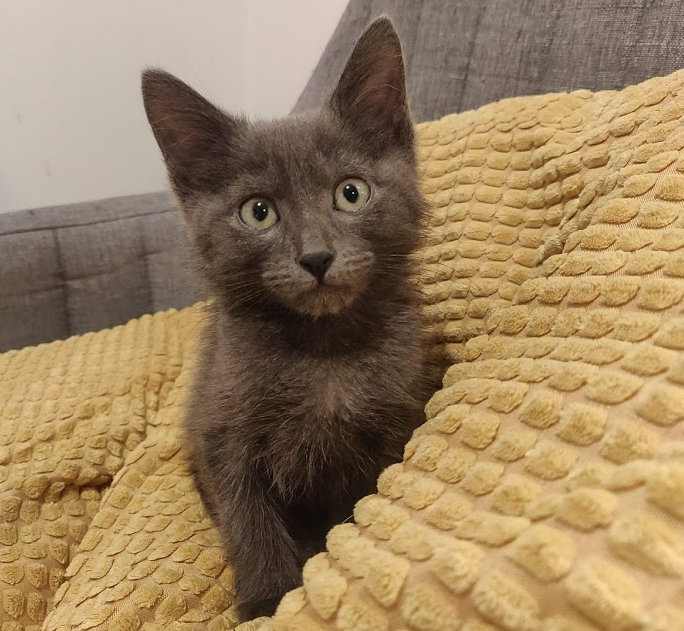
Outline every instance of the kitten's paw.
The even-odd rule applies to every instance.
[[[261,617],[269,617],[273,615],[281,599],[280,597],[273,597],[264,599],[247,601],[236,604],[240,621],[249,621]]]
[[[265,617],[260,617],[240,624],[236,627],[234,631],[259,631],[263,626],[271,618]]]

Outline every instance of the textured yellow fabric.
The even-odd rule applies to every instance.
[[[427,420],[407,446],[404,461],[381,474],[377,493],[356,505],[356,524],[343,524],[329,532],[327,553],[314,557],[305,567],[303,587],[287,595],[264,631],[335,629],[342,631],[684,631],[684,391],[684,72],[615,93],[578,93],[513,99],[420,126],[419,136],[426,191],[433,208],[421,276],[437,353],[450,362],[443,387],[427,405]],[[198,309],[159,314],[110,330],[0,356],[0,631],[38,630],[47,613],[45,630],[232,629],[237,622],[231,603],[231,575],[183,460],[178,429],[202,312]]]
[[[231,573],[225,566],[217,536],[203,509],[181,456],[179,434],[187,361],[193,357],[202,313],[198,308],[143,317],[115,329],[0,355],[0,627],[1,631],[39,630],[48,612],[59,602],[44,628],[52,629],[92,629],[133,630],[153,621],[155,629],[173,628],[171,621],[220,621],[219,629],[228,626],[221,614],[227,609]],[[197,624],[185,628],[207,628]]]

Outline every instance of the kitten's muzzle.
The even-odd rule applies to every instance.
[[[322,281],[325,275],[333,261],[334,255],[332,252],[325,250],[304,254],[299,260],[299,265],[319,281]]]

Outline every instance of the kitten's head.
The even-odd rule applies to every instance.
[[[200,266],[213,291],[228,304],[276,304],[300,314],[317,318],[341,313],[364,297],[386,294],[389,287],[405,285],[409,256],[417,248],[423,204],[416,172],[413,131],[406,96],[400,42],[389,20],[383,17],[372,24],[358,42],[333,93],[320,110],[290,116],[278,121],[252,123],[221,111],[175,77],[155,69],[143,73],[143,97],[148,118],[166,163],[171,183],[183,209],[200,261]]]

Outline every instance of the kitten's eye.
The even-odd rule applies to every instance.
[[[338,210],[346,212],[356,212],[365,206],[370,198],[371,192],[369,185],[363,180],[356,178],[348,178],[339,183],[334,192],[334,205]]]
[[[258,230],[264,230],[270,228],[279,221],[279,217],[273,205],[268,201],[262,198],[251,198],[243,203],[240,209],[239,214],[242,221],[249,227]]]

